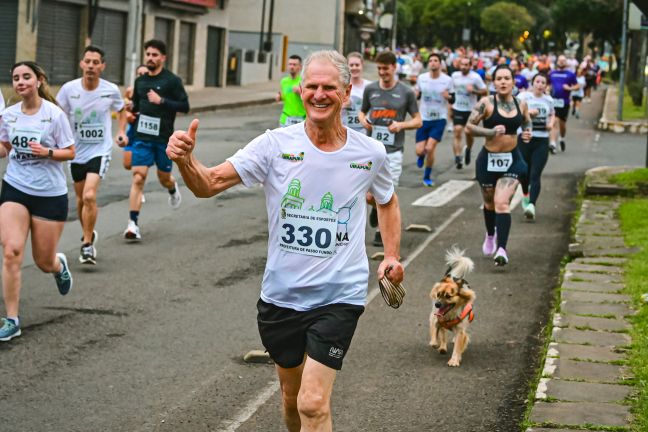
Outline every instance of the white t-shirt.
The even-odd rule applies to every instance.
[[[111,113],[119,111],[125,106],[119,89],[116,85],[100,78],[98,87],[94,90],[88,91],[83,88],[81,77],[64,84],[57,95],[57,101],[67,115],[75,135],[76,153],[73,163],[83,164],[96,157],[111,154],[112,147]]]
[[[361,109],[363,96],[366,85],[370,83],[370,80],[363,79],[360,86],[352,85],[350,97],[351,107],[342,109],[342,114],[343,124],[348,127],[363,133],[365,132],[364,128],[359,120],[358,114]]]
[[[579,85],[580,86],[578,90],[573,91],[571,94],[572,97],[579,97],[583,98],[584,96],[584,89],[586,85],[586,80],[585,76],[577,76],[576,80]]]
[[[5,108],[5,101],[3,97],[1,90],[0,93],[0,118],[2,114],[2,112]]]
[[[518,94],[518,99],[522,101],[526,101],[529,110],[536,109],[539,111],[538,115],[532,118],[533,127],[532,136],[535,137],[540,137],[544,138],[549,137],[550,132],[546,128],[547,122],[550,115],[554,114],[554,102],[551,96],[544,94],[537,98],[532,91],[526,91]],[[519,128],[518,133],[523,132]]]
[[[443,120],[447,118],[447,101],[442,94],[447,91],[451,94],[454,90],[452,78],[445,73],[441,73],[439,77],[434,79],[429,72],[419,76],[416,85],[416,90],[421,93],[419,109],[421,113],[423,121],[439,120]]]
[[[468,75],[463,75],[461,71],[457,71],[452,74],[453,85],[455,90],[455,102],[453,105],[453,110],[458,111],[467,112],[471,111],[478,99],[476,94],[467,92],[467,86],[472,84],[473,90],[482,90],[487,87],[481,77],[475,71],[469,71]]]
[[[365,232],[366,218],[365,193],[371,192],[379,204],[386,204],[392,197],[394,191],[383,144],[371,138],[347,128],[347,140],[343,148],[333,152],[323,152],[313,145],[304,130],[304,123],[265,132],[229,159],[245,185],[249,187],[259,183],[264,185],[268,218],[268,256],[261,289],[261,300],[278,306],[303,311],[330,304],[341,303],[365,305],[369,271],[365,247]]]
[[[0,128],[0,141],[12,144],[4,180],[12,186],[27,194],[46,197],[59,196],[67,193],[67,188],[65,172],[61,162],[32,155],[27,142],[32,141],[38,141],[43,147],[54,148],[66,148],[74,144],[74,138],[68,121],[62,110],[54,104],[43,99],[39,111],[32,115],[27,115],[21,112],[22,102],[15,104],[4,111]]]

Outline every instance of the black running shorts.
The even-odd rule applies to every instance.
[[[453,116],[453,122],[454,126],[465,126],[467,123],[468,119],[470,115],[470,111],[461,111],[453,110],[452,114]]]
[[[320,363],[335,370],[340,370],[345,356],[349,348],[359,317],[364,311],[364,307],[350,304],[333,304],[307,311],[300,311],[276,306],[259,299],[257,304],[258,314],[257,318],[259,331],[263,345],[276,364],[283,368],[294,368],[302,364],[305,354]]]
[[[98,156],[91,159],[87,162],[83,164],[73,163],[70,164],[70,170],[74,183],[78,182],[85,181],[87,174],[90,173],[98,174],[101,179],[103,179],[109,167],[111,158],[108,154],[103,156]]]
[[[3,179],[0,195],[0,205],[6,202],[12,202],[20,204],[26,208],[31,216],[53,221],[66,221],[68,213],[68,198],[67,194],[59,196],[50,197],[36,196],[25,193],[12,186]]]

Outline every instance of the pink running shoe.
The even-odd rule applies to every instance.
[[[495,255],[494,260],[496,266],[503,266],[507,264],[508,264],[508,257],[505,249],[500,247]]]
[[[497,235],[496,233],[492,236],[488,236],[490,235],[486,234],[485,239],[482,246],[482,249],[484,256],[491,256],[495,253],[496,249],[497,239]]]

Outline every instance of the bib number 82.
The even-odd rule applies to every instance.
[[[286,223],[281,226],[285,231],[285,235],[281,237],[285,244],[292,244],[296,241],[301,247],[310,247],[314,242],[317,247],[321,249],[326,249],[331,245],[332,239],[332,234],[328,229],[322,228],[318,229],[313,234],[313,229],[308,226],[300,226],[297,230],[293,224]],[[297,237],[295,231],[299,232],[299,237]]]

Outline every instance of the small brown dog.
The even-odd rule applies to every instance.
[[[464,277],[474,269],[474,262],[463,254],[466,252],[454,247],[446,252],[446,261],[448,268],[444,277],[432,287],[430,296],[435,304],[430,315],[430,346],[438,349],[439,353],[443,354],[447,353],[447,334],[449,329],[455,332],[453,354],[447,365],[453,367],[460,366],[462,355],[470,341],[467,331],[469,324],[474,319],[473,306],[476,295],[469,287]]]

